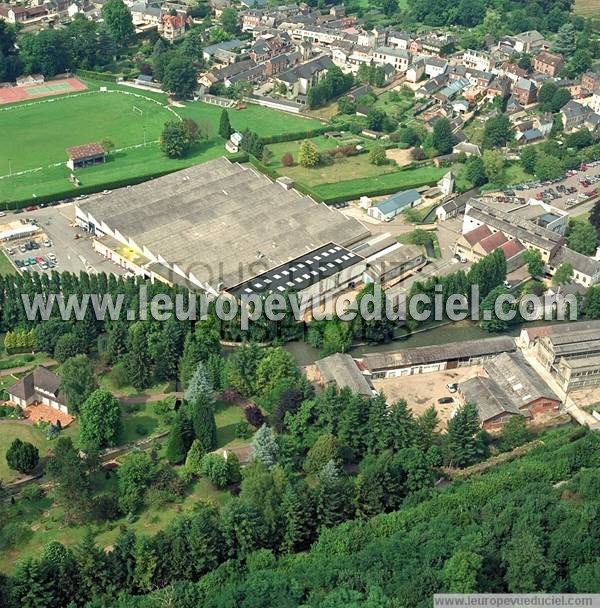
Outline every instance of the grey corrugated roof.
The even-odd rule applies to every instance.
[[[335,382],[339,388],[348,388],[354,393],[368,396],[372,395],[371,386],[356,364],[352,357],[348,354],[338,353],[316,361],[316,365],[325,383]]]
[[[475,377],[460,383],[460,390],[464,397],[465,402],[474,404],[477,408],[480,420],[484,422],[504,413],[521,414],[521,412],[509,402],[503,400],[498,393],[498,388],[495,382],[491,379],[487,377]]]
[[[226,288],[331,242],[347,247],[370,233],[361,223],[292,190],[286,190],[255,170],[232,163],[225,158],[219,158],[149,181],[77,203],[81,210],[92,215],[97,222],[103,221],[113,230],[117,230],[140,247],[146,247],[153,254],[213,285],[223,283]]]
[[[550,261],[551,265],[556,267],[566,263],[571,264],[574,270],[587,276],[591,277],[599,273],[600,273],[600,262],[577,252],[565,246],[561,246]]]
[[[490,356],[499,353],[517,350],[514,340],[506,335],[484,339],[450,343],[439,345],[410,348],[393,352],[369,353],[364,355],[363,362],[370,371],[399,368],[404,367],[472,357]]]
[[[503,353],[484,364],[484,368],[489,377],[493,380],[499,388],[503,397],[509,400],[512,405],[518,408],[525,406],[535,400],[542,398],[558,400],[556,394],[551,390],[537,373],[527,362],[521,352]]]

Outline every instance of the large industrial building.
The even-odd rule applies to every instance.
[[[600,330],[597,326],[577,331],[538,336],[534,343],[536,357],[551,374],[565,392],[600,385]]]
[[[367,353],[360,360],[360,364],[369,376],[374,379],[389,378],[418,374],[436,372],[474,365],[478,365],[499,354],[516,350],[515,340],[507,336],[499,336],[485,339],[450,343],[439,345],[408,348],[392,352]]]
[[[225,293],[237,298],[254,294],[297,292],[313,306],[324,298],[355,288],[366,281],[385,282],[378,264],[370,264],[386,258],[385,275],[399,280],[427,262],[420,248],[400,245],[388,235],[374,235],[361,223],[282,184],[273,181],[251,168],[220,158],[140,184],[76,202],[76,223],[95,236],[94,247],[97,252],[135,274],[170,284],[181,284],[193,290],[215,296]]]
[[[559,409],[561,401],[527,362],[522,354],[518,352],[509,353],[505,352],[483,363],[485,374],[459,383],[459,393],[463,402],[475,404],[483,428],[490,431],[501,429],[509,418],[516,415],[524,417],[533,422],[541,416],[555,414]]]
[[[157,179],[77,203],[76,223],[96,236],[95,249],[115,262],[138,274],[169,283],[179,283],[214,295],[231,290],[236,294],[259,292],[270,282],[281,291],[290,288],[307,288],[326,277],[330,287],[347,287],[339,283],[361,276],[365,269],[364,259],[346,248],[371,236],[368,229],[359,222],[290,189],[285,188],[250,168],[219,158]]]

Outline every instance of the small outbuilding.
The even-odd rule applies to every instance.
[[[421,195],[417,190],[412,189],[399,192],[385,200],[369,208],[368,215],[381,221],[389,221],[405,210],[417,206],[421,201]]]
[[[97,143],[91,143],[69,148],[65,149],[68,155],[67,166],[72,170],[78,169],[106,162],[105,161],[105,151],[101,144]]]

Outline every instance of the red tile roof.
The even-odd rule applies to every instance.
[[[82,145],[69,148],[67,148],[66,151],[70,159],[75,160],[80,160],[104,154],[104,150],[102,146],[98,143],[90,143]]]
[[[492,233],[491,229],[486,225],[484,224],[471,231],[464,234],[463,236],[468,243],[472,246],[479,242],[483,239],[491,235]]]
[[[524,245],[518,240],[514,239],[515,240],[510,240],[502,244],[501,247],[503,249],[505,256],[507,260],[513,257],[525,249]]]
[[[478,245],[482,247],[488,254],[493,251],[509,240],[502,232],[497,232],[479,241]]]

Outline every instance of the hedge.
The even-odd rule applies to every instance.
[[[88,186],[76,187],[67,190],[20,201],[5,202],[1,204],[3,209],[12,209],[23,208],[32,205],[38,205],[65,199],[73,198],[85,194],[91,194],[108,189],[115,189],[132,185],[138,184],[145,181],[166,175],[173,172],[172,170],[166,170],[164,171],[147,174]]]
[[[119,78],[123,78],[123,74],[117,74],[110,72],[101,72],[88,70],[78,69],[76,73],[77,75],[87,79],[101,81],[118,82]]]
[[[333,129],[329,126],[325,125],[323,126],[314,128],[303,131],[294,132],[274,135],[260,138],[262,143],[266,145],[290,141],[294,141],[304,139],[309,139],[323,134]]]

